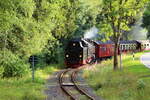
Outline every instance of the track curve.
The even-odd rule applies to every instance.
[[[68,73],[71,72],[71,74],[69,75],[71,83],[74,84],[71,86],[75,88],[73,89],[79,92],[78,93],[82,94],[80,95],[84,95],[87,97],[85,98],[89,98],[86,100],[95,100],[94,97],[91,96],[85,91],[78,86],[76,79],[78,71],[82,69],[80,68],[76,69],[67,69],[62,72],[59,76],[59,83],[60,87],[64,93],[68,96],[70,100],[79,100],[75,98],[74,94],[73,94],[70,92],[68,92],[70,91],[65,88],[67,86],[64,86],[63,81],[64,76]]]

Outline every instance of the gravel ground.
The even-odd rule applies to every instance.
[[[93,90],[87,83],[88,82],[84,81],[86,80],[81,77],[78,77],[82,75],[80,75],[81,73],[80,74],[79,72],[77,80],[78,84],[82,84],[80,85],[79,85],[81,89],[85,91],[93,97],[96,99],[94,100],[105,100],[95,94]]]
[[[58,76],[61,72],[60,70],[59,72],[55,72],[47,81],[47,83],[45,87],[46,87],[45,91],[44,91],[47,96],[46,100],[69,100],[69,98],[66,98],[68,97],[64,94],[59,86]],[[82,73],[79,73],[77,79],[79,85],[82,89],[86,91],[92,96],[96,99],[94,100],[102,100],[101,98],[95,95],[92,89],[93,88],[90,88],[84,79],[79,76],[81,76],[80,74]],[[71,90],[74,88],[72,87],[68,87],[66,88]],[[76,95],[77,98],[79,95]],[[84,99],[79,99],[82,100],[86,100]],[[66,77],[68,77],[67,74]],[[68,81],[67,78],[66,80]]]
[[[59,88],[59,84],[58,75],[59,75],[61,71],[57,72],[55,72],[47,81],[47,83],[45,87],[46,87],[46,88],[45,92],[47,96],[46,100],[68,100],[68,99],[64,93],[62,93],[62,91],[60,87]]]

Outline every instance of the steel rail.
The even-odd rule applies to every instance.
[[[69,71],[71,70],[66,70],[62,72],[59,77],[59,83],[61,88],[66,95],[72,100],[76,100],[71,93],[70,93],[64,88],[63,83],[63,78],[65,74]]]
[[[86,91],[85,91],[78,86],[76,80],[76,76],[78,71],[82,69],[83,68],[80,68],[76,69],[67,69],[62,72],[59,76],[59,81],[60,87],[65,94],[72,100],[78,100],[72,95],[74,94],[69,93],[67,89],[64,87],[63,83],[63,79],[65,74],[70,71],[74,71],[71,73],[71,82],[72,82],[75,89],[81,94],[85,95],[88,99],[93,100],[95,100],[94,97],[90,96],[87,92],[86,94]]]
[[[91,100],[95,100],[94,97],[93,97],[86,92],[82,89],[78,86],[80,85],[77,85],[76,78],[76,77],[78,70],[77,70],[73,72],[72,71],[71,80],[73,83],[75,87],[79,92],[83,94]]]

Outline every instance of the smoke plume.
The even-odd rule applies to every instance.
[[[141,27],[142,22],[142,18],[140,19],[139,20],[136,24],[135,22],[135,25],[132,30],[131,33],[132,34],[131,37],[132,39],[137,40],[145,40],[147,35],[146,36],[147,32],[144,28]]]
[[[84,38],[91,38],[89,39],[94,38],[98,35],[98,30],[94,25],[93,27],[86,31],[84,35]]]

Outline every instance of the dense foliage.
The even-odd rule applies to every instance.
[[[14,54],[10,51],[7,50],[5,51],[0,52],[0,53],[5,55],[5,57],[1,56],[0,57],[1,61],[0,59],[0,65],[1,63],[0,68],[0,77],[14,77],[18,76],[22,77],[23,75],[27,74],[29,69],[27,65],[28,64],[24,64],[26,63],[18,57],[19,56]]]
[[[94,26],[98,27],[101,31],[102,34],[105,34],[105,39],[113,35],[113,39],[117,43],[123,31],[129,30],[129,25],[137,14],[145,4],[147,0],[104,0],[93,0],[95,1],[87,0],[0,0],[0,51],[1,49],[0,55],[1,59],[0,64],[1,65],[0,70],[0,76],[20,76],[29,68],[28,59],[31,55],[38,55],[41,64],[37,64],[40,66],[44,64],[56,63],[63,64],[63,53],[65,46],[66,42],[71,38],[78,37],[82,37],[85,31],[90,28]],[[25,68],[21,67],[22,64]],[[6,75],[6,73],[9,69],[9,71]]]
[[[64,45],[68,39],[74,37],[78,37],[82,36],[85,30],[91,27],[95,24],[95,19],[98,12],[97,7],[102,3],[98,0],[95,0],[95,4],[89,0],[12,0],[1,0],[0,3],[0,51],[1,49],[0,55],[1,59],[0,64],[1,65],[0,70],[0,76],[7,77],[17,76],[21,76],[29,67],[28,60],[29,56],[34,55],[38,55],[41,60],[40,62],[50,63],[58,63],[63,62],[63,55]]]
[[[143,22],[142,26],[148,30],[147,37],[150,38],[150,3],[148,4],[143,16]]]

